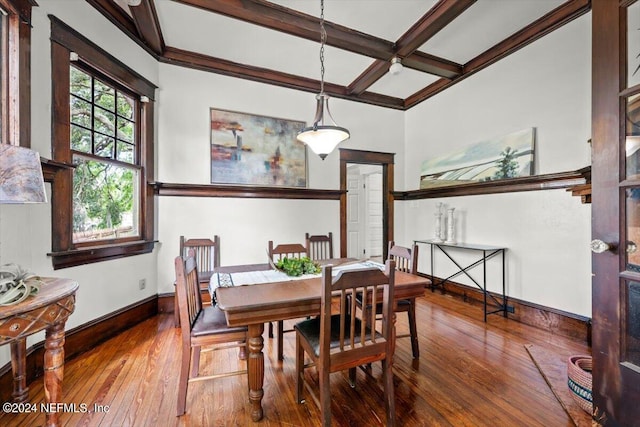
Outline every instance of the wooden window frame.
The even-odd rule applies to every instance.
[[[32,3],[28,0],[0,0],[0,8],[7,13],[6,19],[8,27],[6,40],[0,48],[3,57],[0,62],[1,84],[3,85],[2,96],[0,103],[0,113],[1,117],[0,132],[2,142],[30,148],[30,114],[30,100],[31,96],[30,87],[31,19]]]
[[[72,152],[70,148],[70,111],[69,106],[70,92],[69,88],[70,76],[71,54],[77,54],[78,61],[102,74],[140,96],[147,99],[141,103],[139,115],[139,164],[142,169],[140,185],[140,219],[139,226],[140,238],[132,241],[102,241],[92,245],[73,243],[72,232],[73,213],[72,204],[73,178],[73,168],[62,169],[57,173],[52,185],[52,250],[51,255],[54,269],[64,268],[152,252],[154,245],[154,189],[152,185],[154,173],[154,97],[156,86],[55,17],[50,15],[51,24],[52,94],[52,151],[54,161],[71,166],[72,162]]]

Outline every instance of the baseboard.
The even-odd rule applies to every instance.
[[[585,342],[591,346],[591,319],[586,317],[510,297],[508,297],[507,306],[512,310],[508,314],[508,318],[528,325],[543,329],[555,334]],[[435,292],[445,291],[444,292],[472,304],[483,305],[483,294],[480,289],[447,280],[444,287],[440,286],[442,279],[436,277],[433,281],[436,285]],[[501,300],[502,296],[495,293],[491,293],[496,299]],[[423,273],[419,275],[431,278]]]
[[[166,314],[170,313],[174,313],[175,309],[174,303],[175,293],[165,293],[163,294],[158,294],[158,313],[162,313]]]
[[[69,360],[82,353],[92,349],[101,343],[111,338],[158,313],[158,296],[154,295],[72,329],[65,331],[65,342],[64,346],[65,360]],[[44,342],[40,342],[27,349],[26,365],[27,379],[27,384],[43,375],[44,351]],[[13,380],[10,362],[0,369],[0,400],[4,402],[11,401],[11,395],[13,388]]]
[[[158,313],[162,313],[167,314],[174,313],[175,309],[175,294],[173,292],[169,293],[158,294]],[[211,302],[211,298],[210,294],[208,290],[201,290],[201,295],[203,304],[207,305]]]

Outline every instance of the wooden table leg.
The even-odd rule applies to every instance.
[[[64,344],[65,340],[64,323],[58,323],[52,325],[46,329],[45,341],[44,366],[44,383],[45,399],[46,403],[58,403],[61,397],[64,368]],[[58,412],[48,412],[46,415],[46,427],[58,425]]]
[[[12,394],[13,402],[25,402],[28,398],[28,388],[26,384],[26,337],[18,340],[11,342],[10,346],[11,354],[11,362],[13,377],[13,390]]]
[[[253,421],[260,421],[263,417],[263,411],[261,403],[264,393],[263,387],[264,379],[264,368],[263,341],[262,335],[264,330],[264,324],[253,324],[248,326],[248,349],[249,351],[248,366],[249,399],[252,407],[251,416]]]

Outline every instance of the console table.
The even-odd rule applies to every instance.
[[[61,396],[64,365],[64,345],[65,335],[64,328],[67,318],[73,313],[75,306],[75,294],[78,288],[78,283],[72,280],[57,278],[42,278],[42,283],[38,293],[15,305],[0,307],[0,345],[11,343],[11,360],[14,382],[12,398],[14,402],[25,402],[28,398],[28,388],[26,384],[26,337],[39,331],[46,330],[44,360],[44,387],[46,403],[58,403]],[[46,426],[58,426],[58,414],[54,405],[47,405],[54,410],[46,414]]]
[[[508,310],[505,289],[505,256],[506,248],[502,247],[486,245],[466,243],[441,243],[430,240],[414,240],[414,244],[430,244],[431,270],[430,275],[432,283],[432,291],[435,284],[434,272],[435,268],[434,263],[436,250],[441,251],[457,268],[456,272],[441,280],[437,286],[443,286],[447,281],[462,274],[468,277],[483,293],[484,322],[486,322],[488,314],[501,313],[506,317]],[[486,266],[487,260],[496,256],[501,254],[502,278],[502,296],[501,301],[492,294],[486,290],[486,285],[487,280],[486,273]],[[462,266],[454,257],[450,248],[453,248],[476,252],[481,257],[467,266]],[[482,283],[480,283],[469,274],[469,270],[482,265]],[[492,301],[488,305],[488,298]],[[495,308],[489,312],[488,308]]]

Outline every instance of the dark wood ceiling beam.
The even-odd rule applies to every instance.
[[[414,53],[402,59],[403,66],[409,68],[449,79],[455,78],[463,73],[463,66],[452,61],[436,57],[416,50]]]
[[[137,35],[137,30],[131,17],[122,10],[115,2],[108,0],[87,0],[87,2],[109,19],[113,24],[129,35]]]
[[[462,73],[462,66],[420,52],[416,52],[419,47],[441,30],[474,3],[477,0],[441,0],[407,31],[401,36],[395,44],[395,56],[402,58],[403,65],[410,68],[448,78],[456,77]],[[379,59],[372,64],[348,86],[349,93],[358,94],[363,92],[386,74],[390,65],[389,61]]]
[[[433,7],[418,21],[396,41],[396,54],[402,58],[411,54],[461,14],[468,8],[475,3],[476,0],[442,0]]]
[[[521,30],[469,61],[463,68],[463,74],[451,80],[441,79],[408,97],[405,101],[405,108],[410,108],[449,87],[470,76],[520,49],[588,12],[592,6],[590,0],[569,0],[563,4]]]
[[[444,78],[439,79],[423,89],[422,89],[405,99],[404,108],[408,109],[449,87],[456,83],[458,81],[462,79],[462,77],[455,80],[452,80]]]
[[[246,65],[172,47],[166,45],[164,55],[158,59],[165,63],[187,67],[238,78],[241,78],[282,87],[316,93],[320,91],[320,81],[263,68]],[[324,87],[326,93],[333,97],[345,99],[389,108],[404,109],[404,99],[368,92],[356,95],[349,95],[346,86],[325,82]]]
[[[174,1],[233,18],[249,23],[258,25],[287,34],[318,42],[320,41],[320,18],[309,15],[262,0],[174,0]],[[338,48],[378,59],[388,60],[394,55],[394,43],[328,21],[324,21],[327,34],[326,44]]]
[[[142,40],[135,23],[133,19],[111,0],[85,0],[110,21],[114,25],[130,38],[144,49],[155,58],[157,58],[158,54]]]
[[[360,94],[362,93],[388,72],[390,65],[390,61],[374,60],[375,61],[347,87],[347,94]]]
[[[139,6],[130,6],[130,10],[138,33],[145,44],[158,55],[162,55],[165,46],[155,7],[151,0],[142,0]]]

